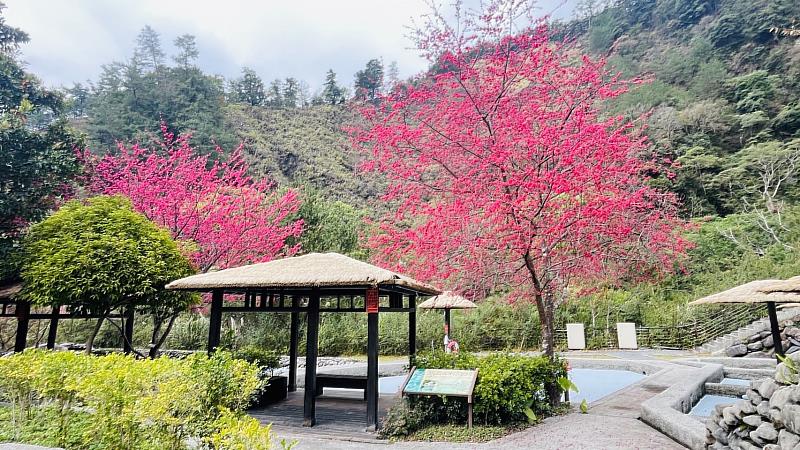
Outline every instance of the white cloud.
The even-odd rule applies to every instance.
[[[161,34],[163,45],[168,54],[172,51],[172,39],[187,32],[196,36],[200,53],[199,65],[206,71],[230,77],[237,76],[242,66],[252,67],[266,80],[291,76],[307,81],[312,87],[319,86],[328,68],[334,68],[341,82],[350,84],[354,72],[360,69],[370,58],[383,57],[385,64],[397,60],[402,76],[410,76],[427,66],[414,50],[410,50],[405,27],[411,23],[411,18],[426,12],[424,0],[302,0],[278,1],[228,0],[224,2],[205,0],[75,0],[67,1],[45,0],[8,0],[5,15],[9,24],[23,29],[31,35],[31,42],[23,47],[23,57],[31,70],[52,87],[98,77],[101,64],[127,58],[131,55],[137,33],[145,25],[149,25]]]

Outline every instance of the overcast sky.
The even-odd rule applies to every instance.
[[[370,59],[383,57],[385,64],[396,60],[402,77],[410,76],[425,68],[425,63],[410,46],[406,29],[412,19],[427,11],[423,0],[231,0],[219,1],[196,0],[5,0],[7,24],[21,28],[30,34],[31,42],[23,47],[22,55],[30,70],[52,88],[77,81],[96,80],[101,64],[128,59],[132,53],[137,33],[148,24],[160,34],[165,51],[170,56],[173,52],[172,40],[180,34],[195,34],[200,54],[199,65],[204,71],[230,78],[238,76],[242,66],[252,67],[265,80],[290,76],[307,81],[313,90],[318,88],[329,68],[337,72],[340,82],[350,84],[354,73]],[[541,0],[541,10],[555,17],[569,17],[572,0]]]

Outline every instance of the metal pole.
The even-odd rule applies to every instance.
[[[222,322],[222,314],[223,290],[219,289],[215,289],[212,293],[212,300],[210,313],[208,347],[208,353],[211,354],[216,350],[220,343],[221,328]]]
[[[52,311],[52,315],[48,331],[47,349],[53,350],[55,346],[55,342],[57,338],[58,321],[59,321],[58,317],[60,313],[60,306],[53,306]]]
[[[316,377],[318,346],[319,313],[320,299],[319,290],[314,290],[309,299],[307,317],[306,361],[305,366],[304,405],[304,417],[303,426],[310,427],[314,426],[316,422],[315,414],[316,386]]]
[[[289,355],[289,371],[288,392],[294,392],[297,390],[297,353],[299,333],[299,312],[292,312],[291,315],[290,340]],[[296,296],[292,296],[292,300],[293,306],[296,306]]]
[[[409,323],[408,333],[408,345],[409,367],[413,366],[416,353],[416,295],[409,295],[409,308],[411,308],[408,319]]]
[[[15,310],[17,321],[17,326],[14,351],[16,352],[20,352],[24,351],[27,345],[27,338],[29,326],[30,304],[26,301],[17,301]]]
[[[767,302],[767,306],[773,340],[773,343],[776,356],[784,357],[784,351],[782,345],[782,340],[778,321],[777,316],[776,307],[774,302]]]
[[[368,313],[368,340],[367,355],[368,359],[367,376],[367,387],[366,391],[367,401],[367,429],[373,431],[377,429],[378,419],[378,413],[377,409],[378,403],[378,356],[379,350],[378,345],[379,331],[378,312]]]

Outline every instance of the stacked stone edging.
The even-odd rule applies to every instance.
[[[707,423],[707,450],[753,450],[757,449],[774,450],[800,450],[800,385],[798,385],[798,374],[792,371],[785,363],[780,363],[776,369],[774,377],[751,381],[750,389],[747,390],[746,399],[738,401],[732,405],[718,405]],[[800,365],[800,353],[789,356],[796,365]]]
[[[767,330],[751,335],[737,343],[728,347],[725,352],[727,356],[734,357],[768,357],[774,355],[774,343],[771,331]],[[779,325],[781,331],[782,345],[785,354],[791,354],[800,351],[800,323],[800,316],[795,318],[781,322]]]

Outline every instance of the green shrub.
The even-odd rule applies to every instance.
[[[442,369],[478,369],[478,376],[474,391],[474,421],[486,425],[512,425],[527,421],[536,421],[539,417],[553,413],[548,399],[548,388],[561,392],[558,380],[567,376],[563,362],[542,356],[525,356],[501,353],[484,356],[478,356],[468,353],[449,354],[441,351],[419,354],[414,361],[417,368]],[[451,423],[462,424],[467,420],[467,405],[465,399],[440,396],[413,396],[391,408],[385,419],[381,433],[383,437],[402,437],[431,424]]]
[[[271,425],[263,426],[256,419],[224,410],[217,422],[217,431],[205,440],[213,450],[268,450],[272,448],[275,438],[271,430]],[[295,446],[296,442],[288,443],[284,440],[280,440],[281,449],[288,450]]]
[[[99,357],[66,352],[29,351],[0,359],[0,398],[10,403],[7,414],[13,427],[9,430],[0,426],[0,440],[13,440],[73,449],[184,449],[187,436],[208,437],[219,431],[221,413],[228,411],[241,411],[247,406],[251,394],[259,385],[256,366],[221,351],[213,355],[195,354],[183,360],[164,358],[149,360],[137,360],[129,356],[115,354]]]

